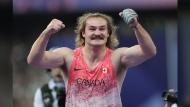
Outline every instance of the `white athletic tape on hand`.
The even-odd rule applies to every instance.
[[[122,17],[123,19],[128,25],[133,22],[135,17],[138,17],[137,13],[133,10],[131,9],[124,9],[122,13],[123,13]]]

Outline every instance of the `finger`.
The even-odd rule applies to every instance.
[[[64,23],[60,20],[56,19],[57,23]]]
[[[61,23],[62,24],[57,24],[57,26],[60,30],[61,29],[65,27],[65,25]]]
[[[61,27],[64,28],[65,28],[65,26],[62,22]]]
[[[121,16],[123,15],[122,12],[121,13],[120,11],[119,16],[123,17]]]

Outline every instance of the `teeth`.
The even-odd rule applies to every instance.
[[[102,39],[104,38],[97,37],[95,38],[91,38],[94,39]]]
[[[102,40],[102,38],[93,38],[93,40]]]

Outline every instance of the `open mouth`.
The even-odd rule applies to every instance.
[[[105,38],[101,37],[97,36],[99,37],[93,37],[90,39],[95,40],[103,40]]]

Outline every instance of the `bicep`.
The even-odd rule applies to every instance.
[[[53,51],[54,52],[50,51],[45,51],[45,54],[42,61],[40,63],[40,67],[47,68],[58,68],[64,65],[65,64],[65,60],[71,56],[73,55],[73,50],[72,50],[68,48],[64,47],[65,48],[60,48]]]
[[[148,57],[142,50],[139,45],[134,45],[136,46],[131,46],[133,47],[123,49],[123,50],[121,54],[122,54],[121,61],[122,64],[127,66],[130,67],[135,66],[140,64],[146,60],[148,59]]]
[[[41,64],[43,67],[48,68],[55,68],[59,67],[64,64],[64,58],[65,60],[64,55],[60,55],[62,54],[58,52],[54,52],[46,51],[42,61]]]

